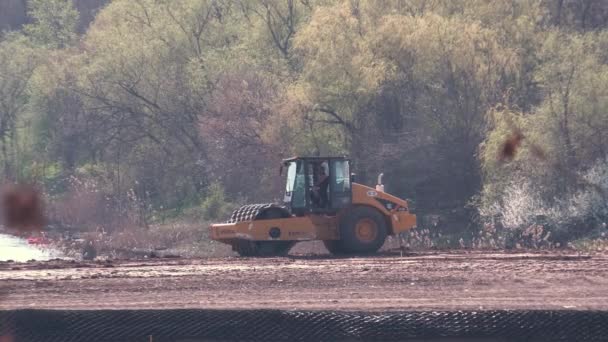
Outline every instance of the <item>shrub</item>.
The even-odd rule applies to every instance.
[[[578,173],[576,177],[579,181],[578,190],[572,193],[563,193],[556,189],[548,189],[522,176],[514,176],[503,190],[501,198],[489,205],[479,206],[480,215],[486,223],[494,225],[505,230],[506,242],[520,240],[533,247],[548,241],[564,244],[570,241],[597,233],[602,230],[608,217],[608,204],[607,200],[608,186],[608,163],[607,159],[600,159],[588,169]],[[560,196],[551,197],[551,193],[564,194]]]
[[[206,197],[201,204],[202,215],[205,220],[223,220],[227,219],[236,206],[235,204],[227,200],[222,185],[218,183],[213,183],[208,188]]]

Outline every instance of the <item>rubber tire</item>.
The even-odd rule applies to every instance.
[[[347,212],[342,218],[340,222],[340,245],[344,253],[351,254],[370,254],[375,253],[381,248],[385,241],[387,236],[387,225],[383,214],[371,207],[357,206]],[[356,236],[355,229],[357,222],[362,219],[370,219],[375,223],[378,230],[376,237],[373,241],[369,242],[360,241]]]
[[[269,257],[286,256],[295,244],[295,242],[289,241],[257,241],[239,240],[234,243],[233,248],[240,256],[251,257]],[[288,212],[283,209],[275,207],[271,207],[256,216],[255,220],[260,220],[282,218],[286,218],[290,216]]]

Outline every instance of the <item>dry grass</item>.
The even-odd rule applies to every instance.
[[[572,247],[579,251],[588,252],[595,252],[604,253],[608,252],[608,239],[604,238],[600,238],[596,239],[586,239],[574,241],[572,244]]]
[[[178,222],[178,223],[152,225],[148,228],[134,227],[117,230],[108,233],[102,232],[95,232],[84,234],[83,239],[93,241],[99,257],[120,258],[145,257],[156,256],[204,257],[217,256],[226,256],[232,253],[230,247],[208,239],[207,224]],[[81,252],[82,244],[65,243],[62,247],[69,255],[78,256]]]

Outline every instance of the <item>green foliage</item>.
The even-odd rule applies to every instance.
[[[539,52],[542,62],[533,76],[541,86],[545,95],[541,103],[531,113],[507,112],[492,112],[494,126],[488,133],[482,149],[482,165],[487,177],[486,188],[507,184],[512,177],[524,177],[543,187],[543,196],[548,198],[561,196],[573,190],[568,186],[578,183],[575,173],[584,170],[605,156],[608,130],[605,119],[608,94],[605,90],[608,85],[608,70],[604,60],[602,45],[605,40],[605,34],[589,33],[582,35],[569,35],[558,32],[551,32],[546,35],[545,42]],[[507,137],[512,134],[508,121],[521,128],[526,137],[521,150],[514,162],[508,165],[501,164],[496,157],[499,149]],[[543,160],[535,157],[533,147],[538,145],[544,152],[547,157]],[[490,190],[495,195],[500,194]]]
[[[33,23],[25,25],[24,31],[38,44],[52,48],[65,48],[73,44],[76,39],[76,27],[79,18],[79,14],[73,5],[73,0],[28,0],[28,16],[32,19]]]
[[[608,7],[601,2],[553,1],[347,0],[179,0],[114,0],[99,12],[87,32],[79,37],[75,30],[79,17],[70,0],[31,0],[28,11],[31,21],[21,32],[4,34],[0,40],[0,137],[4,176],[34,178],[59,192],[70,191],[65,180],[76,175],[92,180],[121,210],[135,202],[145,219],[153,212],[177,216],[200,203],[203,219],[225,219],[231,207],[226,198],[248,198],[267,202],[279,198],[283,182],[274,175],[279,158],[297,154],[348,154],[354,159],[359,181],[371,184],[378,172],[386,172],[389,191],[415,200],[420,214],[450,215],[451,230],[467,230],[477,213],[489,221],[497,211],[546,211],[559,206],[555,198],[581,198],[585,182],[580,180],[608,155],[608,28]],[[498,158],[505,140],[512,136],[515,127],[526,136],[514,160],[506,164]],[[479,213],[466,206],[474,201]]]
[[[210,221],[225,220],[230,216],[231,212],[235,209],[235,205],[227,200],[222,185],[218,183],[213,183],[208,188],[204,199],[201,204],[202,214],[203,218]]]
[[[26,125],[31,114],[27,110],[29,103],[28,89],[33,73],[40,62],[41,56],[40,52],[36,47],[32,46],[28,40],[20,34],[8,34],[0,43],[0,145],[4,176],[15,179],[20,176],[17,169],[23,166],[24,156],[23,146],[17,134],[29,132],[26,128],[19,129],[20,124]]]

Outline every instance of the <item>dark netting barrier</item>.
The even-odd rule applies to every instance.
[[[13,311],[0,311],[0,336],[11,336],[13,341],[226,341],[402,341],[410,339],[421,339],[428,340],[451,337],[496,339],[502,341],[608,341],[608,312],[599,311],[477,311],[407,312],[389,312],[383,313],[252,310],[247,311],[199,310],[113,310],[87,311],[17,310]]]

